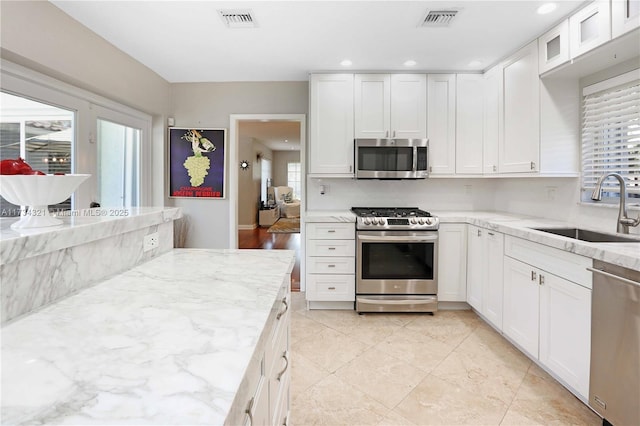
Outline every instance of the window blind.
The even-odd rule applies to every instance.
[[[627,181],[627,193],[633,197],[640,197],[640,79],[636,78],[619,85],[594,92],[585,88],[583,99],[582,141],[582,189],[590,194],[600,176],[613,172],[620,174]],[[617,180],[612,178],[606,180],[603,186],[603,197],[619,197],[619,186]]]

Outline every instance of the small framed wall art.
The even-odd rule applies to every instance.
[[[221,199],[225,198],[226,129],[211,128],[207,129],[185,128],[173,127],[169,129],[168,177],[169,197],[175,197]]]

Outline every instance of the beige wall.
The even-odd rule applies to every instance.
[[[287,172],[287,163],[292,162],[300,162],[300,151],[274,151],[274,157],[272,166],[273,176],[274,180],[273,181],[274,186],[287,186],[288,179]]]
[[[144,112],[152,115],[152,205],[164,205],[166,198],[164,185],[165,123],[170,104],[170,84],[151,70],[116,48],[47,1],[2,1],[0,7],[0,24],[1,56],[5,59]]]
[[[175,125],[179,127],[213,127],[230,129],[230,114],[308,114],[308,82],[251,82],[211,83],[186,83],[172,84],[172,115],[175,119]],[[186,243],[187,247],[204,248],[228,248],[230,244],[230,203],[228,195],[224,200],[170,199],[171,203],[177,207],[181,207],[190,222],[190,228]],[[229,191],[228,185],[230,173],[239,173],[239,166],[235,164],[229,165],[229,155],[227,155],[226,179],[227,185],[225,191]],[[227,154],[239,148],[235,141],[227,140]]]

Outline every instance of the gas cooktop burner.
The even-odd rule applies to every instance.
[[[418,209],[417,207],[399,208],[390,208],[386,207],[378,208],[354,207],[350,210],[359,217],[382,217],[391,218],[414,217],[431,217],[431,213]]]
[[[439,226],[439,219],[433,216],[428,212],[421,210],[416,207],[402,208],[397,208],[381,207],[377,208],[365,207],[354,207],[350,210],[357,216],[356,223],[356,229],[361,230],[375,230],[379,231],[390,230],[423,230],[430,231],[437,230]]]

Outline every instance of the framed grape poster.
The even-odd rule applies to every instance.
[[[225,199],[225,167],[226,145],[226,129],[179,128],[173,127],[169,129],[168,169],[169,179],[169,197],[220,199]]]

